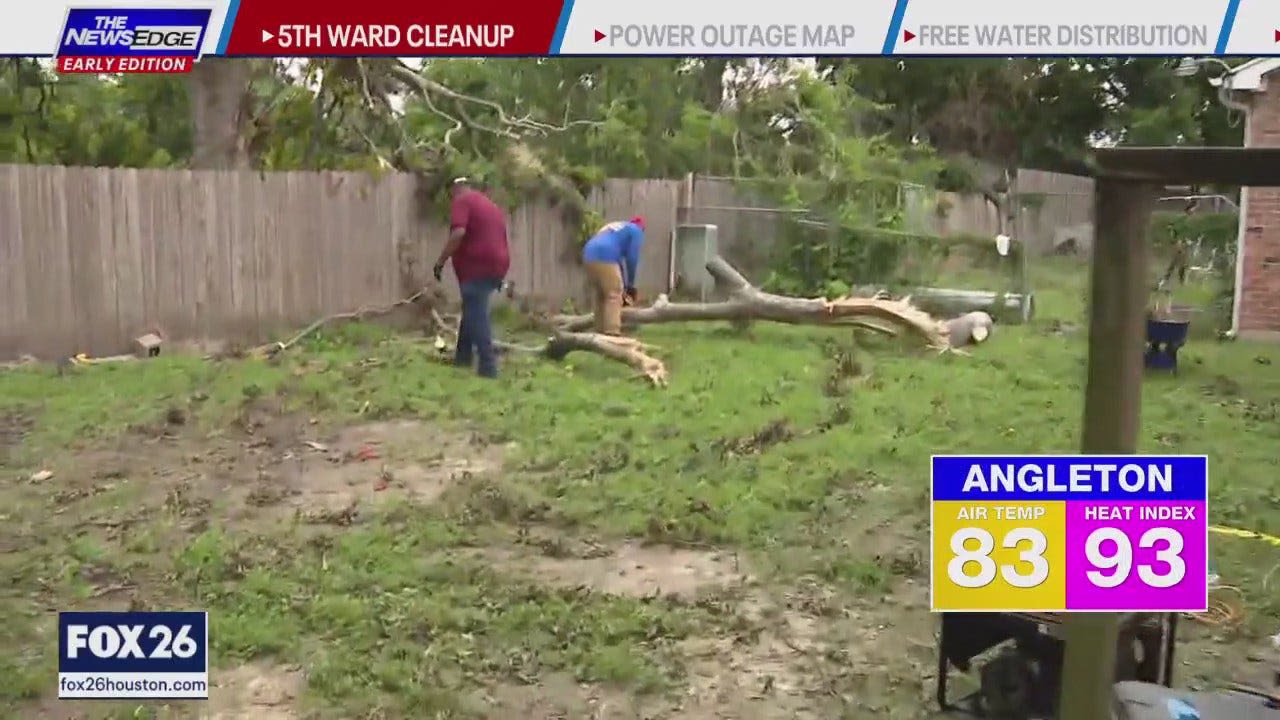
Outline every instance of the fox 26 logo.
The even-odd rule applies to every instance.
[[[198,673],[207,672],[207,612],[60,612],[59,617],[59,673],[100,673],[119,672]]]

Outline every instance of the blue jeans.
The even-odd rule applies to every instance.
[[[462,310],[455,356],[455,364],[462,367],[471,367],[474,357],[478,359],[477,372],[480,376],[492,378],[497,376],[497,366],[490,314],[490,301],[492,294],[500,289],[503,278],[481,278],[460,283]]]

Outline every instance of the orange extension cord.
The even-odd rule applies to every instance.
[[[1184,616],[1202,624],[1217,627],[1235,627],[1242,623],[1246,615],[1244,595],[1240,589],[1234,586],[1217,586],[1210,589],[1208,607],[1207,611],[1203,613],[1188,613]]]

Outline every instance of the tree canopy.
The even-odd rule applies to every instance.
[[[268,169],[321,169],[421,163],[490,165],[513,144],[523,144],[545,162],[587,177],[675,176],[692,171],[723,175],[798,173],[825,177],[840,162],[858,171],[891,172],[870,159],[896,155],[968,156],[988,162],[1053,169],[1075,164],[1092,144],[1234,144],[1241,138],[1205,77],[1179,78],[1172,71],[1175,60],[1143,58],[964,59],[832,59],[809,63],[787,59],[569,58],[561,59],[448,59],[424,61],[419,69],[391,59],[297,61],[205,60],[191,76],[57,76],[39,60],[10,60],[0,78],[0,113],[12,120],[0,137],[0,160],[142,167],[239,164]]]
[[[191,76],[57,76],[45,62],[13,58],[0,65],[0,162],[101,166],[403,171],[418,173],[432,190],[453,174],[479,175],[509,198],[527,199],[546,193],[580,214],[583,227],[597,221],[585,206],[586,190],[608,177],[678,177],[690,172],[741,178],[780,205],[808,208],[847,227],[893,228],[899,220],[888,210],[903,181],[950,190],[981,191],[999,205],[1000,175],[1020,166],[1063,171],[1079,168],[1092,145],[1239,144],[1241,124],[1219,103],[1207,77],[1177,77],[1174,60],[1149,58],[795,59],[659,58],[439,59],[410,64],[395,58],[284,60],[210,58],[199,62]]]

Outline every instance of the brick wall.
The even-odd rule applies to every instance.
[[[1238,261],[1241,265],[1238,331],[1243,335],[1280,337],[1280,188],[1257,188],[1245,188],[1245,232],[1243,252]],[[1246,143],[1249,147],[1280,146],[1280,70],[1269,75],[1264,93],[1253,94]]]

